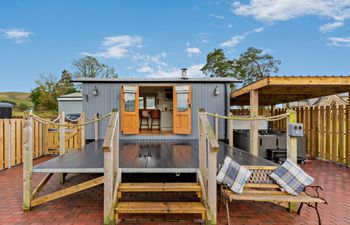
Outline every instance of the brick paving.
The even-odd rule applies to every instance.
[[[56,200],[34,208],[28,212],[22,212],[22,166],[20,165],[0,172],[0,224],[30,224],[34,225],[45,224],[49,224],[53,225],[58,224],[102,224],[103,212],[103,187],[99,186],[61,199]],[[321,193],[328,199],[329,205],[321,205],[320,208],[323,224],[328,225],[336,224],[339,225],[345,225],[350,223],[350,169],[327,162],[316,160],[310,160],[303,167],[309,174],[315,177],[315,184],[322,185],[326,189]],[[288,212],[283,208],[273,204],[268,203],[236,202],[230,203],[231,220],[231,224],[250,225],[277,224],[317,224],[317,219],[314,210],[307,207],[304,208],[301,216]],[[191,215],[159,215],[158,218],[165,219],[169,222],[155,222],[149,223],[149,215],[132,216],[126,215],[129,219],[119,224],[152,224],[156,225],[165,224],[174,224],[181,225],[198,223],[190,222],[189,219],[198,218]],[[68,174],[66,183],[63,186],[69,186],[92,178],[97,175],[88,175]],[[58,176],[55,174],[41,194],[48,193],[62,188],[58,181]],[[218,214],[218,224],[227,224],[226,215],[224,208]],[[34,186],[43,178],[44,174],[34,174],[33,180]],[[48,156],[34,161],[38,163],[48,159]]]

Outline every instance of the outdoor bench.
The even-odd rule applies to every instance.
[[[269,175],[278,168],[275,166],[243,166],[253,172],[250,177],[246,182],[244,186],[243,194],[237,194],[233,192],[226,186],[221,184],[220,193],[221,201],[219,207],[219,211],[223,202],[226,206],[228,224],[230,225],[230,219],[229,212],[228,203],[234,200],[256,201],[259,202],[270,202],[280,204],[300,203],[297,213],[300,215],[304,203],[308,206],[315,209],[318,217],[318,224],[321,225],[321,220],[318,208],[318,204],[322,203],[327,204],[327,201],[319,195],[319,191],[324,189],[320,186],[309,186],[305,187],[304,191],[297,196],[289,194],[282,190],[279,185],[275,183],[273,179],[271,179]],[[314,189],[314,194],[309,193],[309,189]]]

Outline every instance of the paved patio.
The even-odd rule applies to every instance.
[[[0,224],[68,224],[102,224],[103,192],[103,186],[97,187],[60,199],[45,204],[34,208],[29,212],[24,212],[21,210],[22,204],[22,165],[0,172]],[[315,160],[310,160],[303,168],[310,174],[316,178],[315,184],[323,185],[326,190],[322,193],[330,203],[327,205],[322,205],[320,209],[322,216],[323,224],[329,225],[333,224],[342,225],[349,224],[350,218],[350,169],[327,162]],[[278,206],[268,203],[234,202],[230,206],[232,224],[248,224],[252,225],[265,224],[317,224],[316,214],[313,209],[304,208],[301,217],[293,213],[289,213],[284,209]],[[189,215],[177,216],[170,215],[162,218],[168,219],[166,224],[197,224],[199,223],[188,222]],[[71,174],[67,176],[67,181],[64,186],[69,186],[87,180],[96,175],[81,175]],[[43,193],[50,192],[60,189],[61,185],[58,182],[58,178],[56,174],[44,189]],[[142,215],[139,217],[134,217],[120,224],[138,224],[142,221],[148,221],[148,215]],[[218,215],[218,224],[227,224],[224,208]],[[35,185],[40,181],[44,174],[34,174],[33,181]],[[34,160],[36,164],[50,158],[48,156],[40,159]],[[154,222],[150,224],[164,224],[164,222]],[[172,218],[182,218],[177,222]],[[144,225],[149,223],[145,222]]]

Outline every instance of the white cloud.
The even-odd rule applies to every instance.
[[[343,21],[350,18],[350,0],[250,0],[248,4],[242,4],[239,0],[232,3],[233,10],[236,15],[249,16],[253,17],[257,20],[266,22],[271,23],[278,21],[284,21],[303,16],[319,16],[332,19],[336,22]],[[343,26],[344,24],[337,23],[339,24],[333,25],[334,29],[337,27]],[[332,29],[331,25],[328,26]]]
[[[185,50],[189,56],[191,56],[195,54],[200,54],[201,52],[201,50],[199,48],[195,47],[187,47],[189,48],[185,48],[187,49]]]
[[[232,24],[228,24],[227,26],[228,28],[232,28],[234,26]]]
[[[134,48],[138,48],[142,47],[142,38],[139,36],[121,35],[119,36],[111,36],[104,38],[103,42],[102,43],[101,51],[100,51],[96,53],[91,53],[83,52],[83,54],[87,55],[91,55],[96,57],[111,58],[116,58],[118,59],[126,57],[130,54],[130,50]]]
[[[137,68],[137,72],[142,73],[153,73],[154,71],[151,67],[147,66],[144,66],[140,67],[138,70]]]
[[[221,47],[230,48],[235,48],[241,41],[245,39],[245,35],[236,35],[232,37],[228,40],[220,44]]]
[[[23,29],[11,29],[7,30],[3,29],[0,29],[0,32],[8,39],[15,41],[15,43],[20,44],[25,42],[29,40],[30,36],[32,36],[34,33],[27,31]]]
[[[328,38],[328,40],[330,42],[326,43],[331,46],[341,46],[350,47],[350,37],[340,38],[342,37],[332,37]]]
[[[181,76],[181,68],[173,67],[174,68],[159,69],[152,74],[147,77],[156,78],[177,78]],[[187,76],[192,78],[197,77],[204,77],[204,75],[200,69],[205,65],[203,64],[197,64],[190,66],[187,70]]]
[[[344,22],[340,21],[335,21],[337,22],[328,23],[323,25],[319,27],[319,30],[323,33],[329,32],[339,27],[342,27],[344,24]]]
[[[222,20],[224,19],[224,16],[220,15],[212,14],[213,13],[209,14],[209,16],[217,19]]]
[[[259,33],[263,31],[265,29],[262,27],[260,27],[245,33],[241,35],[237,35],[233,36],[228,40],[220,44],[221,47],[233,49],[242,41],[249,35],[253,33]]]

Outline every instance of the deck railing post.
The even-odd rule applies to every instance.
[[[65,144],[65,132],[66,134],[65,125],[65,113],[63,112],[62,111],[60,119],[59,134],[59,155],[64,155],[66,153]],[[59,174],[59,180],[62,185],[65,181],[65,175],[67,174],[61,173],[63,174]]]
[[[214,116],[215,120],[215,134],[217,140],[219,137],[219,118],[217,117],[218,115],[219,114],[215,113],[215,118]]]
[[[99,117],[97,113],[95,113],[94,119],[96,120],[94,124],[95,134],[95,141],[98,141],[99,137],[99,124],[98,117]]]
[[[119,129],[118,110],[113,110],[106,132],[103,145],[104,157],[104,224],[110,224],[114,218],[111,214],[112,214],[115,206],[115,195],[116,195],[115,191],[117,183],[116,183],[119,166]]]
[[[205,190],[207,190],[207,149],[206,136],[204,128],[200,118],[205,110],[204,109],[200,109],[198,113],[198,117],[199,133],[199,169],[201,173],[203,180]]]
[[[85,136],[85,125],[82,125],[81,128],[81,139],[80,144],[81,142],[81,147],[84,147],[86,143]],[[85,122],[85,114],[83,113],[80,120],[80,124],[84,124]]]
[[[65,123],[65,113],[63,112],[62,111],[60,119],[59,136],[59,154],[61,155],[65,154],[65,125],[64,127]]]
[[[229,142],[229,146],[233,147],[234,136],[232,135],[234,134],[233,129],[233,120],[231,119],[226,121],[228,122],[228,133],[229,137],[228,138]],[[230,112],[229,115],[231,117],[233,116],[232,112]]]
[[[33,154],[32,156],[33,148],[33,125],[32,110],[27,111],[24,116],[23,130],[24,128],[23,145],[23,210],[30,210],[31,206],[32,194],[32,180]]]

